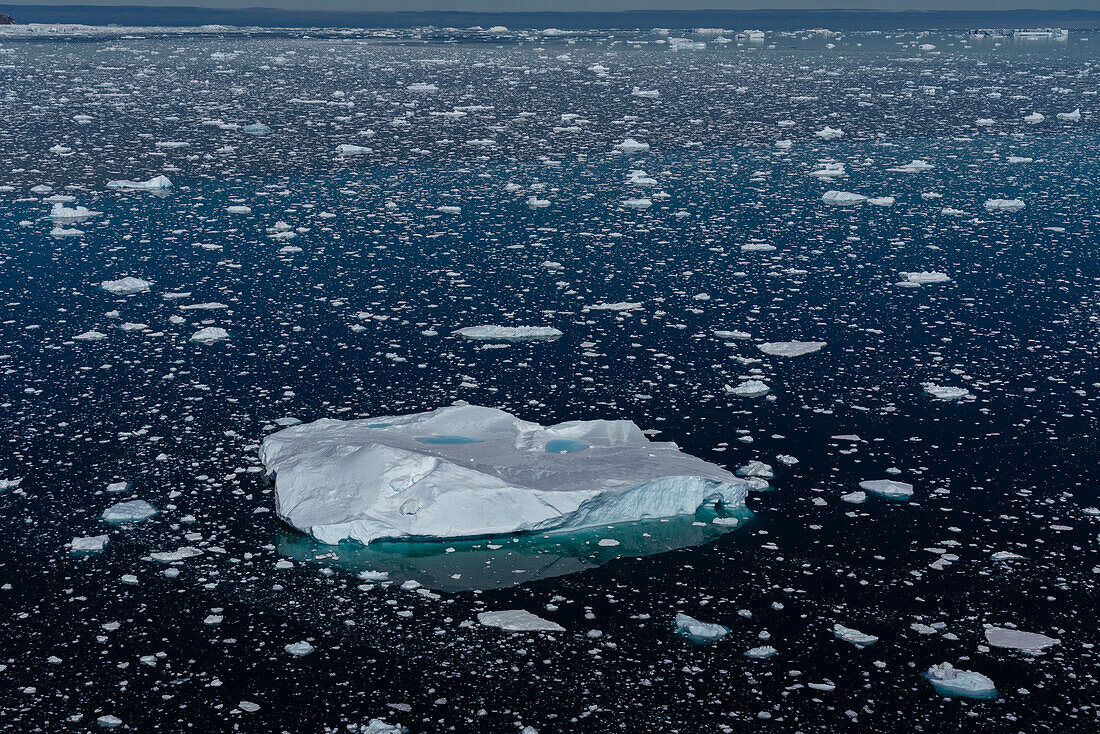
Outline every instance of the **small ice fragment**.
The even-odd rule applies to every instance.
[[[135,277],[129,276],[116,280],[103,281],[99,286],[104,290],[111,293],[119,295],[129,295],[148,291],[152,284],[150,281]]]
[[[156,508],[144,500],[133,500],[116,504],[106,508],[102,514],[102,519],[107,522],[112,523],[139,522],[152,517],[158,513]]]
[[[109,541],[109,536],[105,534],[101,535],[93,536],[74,537],[69,546],[72,553],[90,553],[102,551]]]
[[[861,648],[874,644],[880,638],[866,634],[854,629],[846,627],[836,623],[833,628],[833,633],[837,638]]]
[[[303,657],[312,653],[316,649],[309,642],[301,641],[300,642],[287,644],[284,648],[286,652],[294,656]]]

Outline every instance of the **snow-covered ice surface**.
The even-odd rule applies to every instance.
[[[522,420],[498,409],[460,404],[424,413],[346,421],[326,419],[285,429],[264,439],[260,457],[267,471],[275,476],[275,508],[283,520],[327,544],[351,539],[366,544],[378,539],[471,537],[525,532],[562,531],[693,513],[704,505],[717,504],[736,510],[743,506],[749,485],[729,472],[680,451],[673,443],[651,442],[633,422],[619,420],[575,421],[546,426]]]
[[[472,340],[491,341],[516,341],[553,340],[562,336],[562,332],[556,328],[528,326],[509,327],[492,325],[465,327],[454,331],[455,334]]]
[[[1100,34],[1075,30],[1060,42],[897,30],[901,16],[880,32],[767,29],[759,44],[727,31],[529,28],[447,21],[412,30],[0,26],[0,606],[0,728],[21,732],[98,731],[101,716],[122,731],[301,732],[345,731],[378,720],[426,732],[725,732],[1094,731],[1099,578],[1095,437],[1100,393],[1096,256],[1100,230],[1096,76]],[[289,425],[418,413],[460,401],[497,407],[539,424],[622,418],[722,471],[768,464],[776,491],[748,493],[746,507],[565,531],[459,539],[323,544],[278,519],[274,487],[257,456],[265,438]],[[921,674],[943,660],[996,681],[996,699],[944,700]],[[562,337],[523,344],[466,339],[453,332],[482,325],[553,327]],[[523,609],[565,630],[512,634],[478,623],[479,613]],[[674,632],[676,613],[731,630],[715,645],[691,645]],[[104,509],[140,499],[158,510],[142,522],[104,522]],[[581,465],[593,449],[562,437],[538,458]],[[915,494],[890,501],[858,487],[862,480],[910,483]],[[757,347],[795,340],[828,344],[793,358]],[[834,623],[880,638],[862,650],[834,636]],[[128,191],[106,185],[164,175],[172,188]],[[847,207],[822,200],[830,189],[867,198]],[[1033,652],[1020,630],[1061,641]],[[798,23],[804,29],[849,22],[845,14]],[[208,345],[191,339],[207,328],[231,335]],[[284,647],[305,641],[315,650],[298,658]],[[101,288],[130,276],[141,285]]]
[[[997,690],[992,680],[988,677],[978,672],[961,670],[946,662],[931,667],[925,675],[937,692],[945,696],[951,696],[980,699],[991,698],[997,696]]]

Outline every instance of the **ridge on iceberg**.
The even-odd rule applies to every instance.
[[[143,182],[139,181],[125,180],[114,180],[107,183],[107,188],[130,190],[161,190],[173,187],[171,182],[166,176],[160,175]]]
[[[457,405],[423,413],[348,421],[325,419],[281,430],[265,439],[259,455],[268,473],[275,476],[276,512],[285,522],[324,543],[336,544],[348,538],[366,544],[379,539],[414,538],[458,538],[541,531],[568,530],[689,514],[710,503],[740,509],[752,484],[721,468],[680,451],[675,443],[651,442],[633,422],[622,420],[571,421],[550,426],[524,421],[501,410],[471,405]]]

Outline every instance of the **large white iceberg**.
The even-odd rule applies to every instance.
[[[365,544],[384,538],[453,538],[582,528],[694,513],[699,507],[716,502],[727,508],[742,508],[747,491],[767,482],[741,479],[726,470],[680,451],[674,443],[651,442],[633,422],[622,420],[573,421],[545,427],[488,407],[457,405],[424,413],[349,421],[325,419],[281,430],[265,439],[259,455],[268,472],[275,476],[276,512],[287,523],[324,543],[336,544],[348,538]]]
[[[161,175],[151,178],[146,181],[122,180],[113,180],[108,182],[107,187],[112,189],[135,190],[162,190],[172,187],[172,182],[166,176]]]
[[[945,662],[941,664],[930,667],[925,676],[941,695],[983,699],[996,697],[997,691],[992,680],[985,675],[975,672],[956,669],[949,663]]]

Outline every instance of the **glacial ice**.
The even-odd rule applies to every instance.
[[[941,386],[931,382],[922,383],[923,390],[937,400],[956,400],[971,396],[971,394],[966,388],[947,386]]]
[[[510,327],[491,325],[467,327],[453,331],[454,334],[473,340],[490,341],[554,340],[562,336],[562,332],[556,328],[527,326]]]
[[[913,485],[906,483],[893,480],[884,479],[880,480],[869,480],[861,481],[859,485],[861,489],[879,496],[891,499],[907,499],[913,495]]]
[[[101,535],[93,536],[74,537],[69,546],[71,552],[76,553],[89,553],[102,551],[109,541],[109,536],[105,534]]]
[[[574,421],[548,426],[521,420],[501,410],[471,405],[456,405],[425,413],[347,421],[325,419],[285,429],[266,438],[259,455],[267,471],[275,477],[276,511],[288,524],[330,545],[349,538],[365,544],[384,538],[454,538],[538,531],[567,530],[689,514],[713,502],[729,508],[741,508],[752,484],[719,467],[681,452],[674,443],[651,442],[633,422],[622,420]],[[588,445],[584,451],[547,452],[548,443],[562,439]]]
[[[992,211],[1005,211],[1014,212],[1025,208],[1025,202],[1019,199],[989,199],[984,203],[985,209]]]
[[[714,642],[726,636],[730,632],[730,628],[719,624],[703,622],[683,613],[677,613],[673,623],[675,633],[697,643],[709,643]]]
[[[217,327],[205,327],[197,332],[191,337],[191,341],[207,344],[222,340],[227,339],[229,335],[225,329]]]
[[[757,347],[764,353],[772,356],[795,357],[816,352],[826,346],[826,342],[814,341],[789,341],[787,342],[769,342],[758,344]]]
[[[765,395],[770,391],[770,387],[761,380],[751,379],[742,382],[735,387],[725,385],[724,388],[725,393],[738,397],[748,398],[759,397]]]
[[[121,279],[109,281],[104,281],[99,285],[104,290],[117,295],[129,295],[148,291],[153,282],[130,276]]]
[[[121,180],[114,180],[107,183],[107,188],[129,190],[162,190],[172,187],[172,183],[165,175],[160,175],[145,181]]]
[[[1027,652],[1038,652],[1061,643],[1059,639],[1036,633],[1032,633],[1013,629],[998,627],[986,627],[985,636],[989,645],[994,647],[1012,649]]]
[[[835,190],[831,190],[822,195],[822,201],[830,204],[839,205],[852,205],[861,203],[866,201],[868,197],[858,194]]]
[[[874,644],[879,638],[839,624],[835,623],[833,629],[833,634],[839,639],[861,648]]]
[[[52,208],[49,216],[52,219],[69,221],[85,219],[102,214],[102,212],[91,210],[84,206],[68,207],[61,203],[55,203]]]
[[[566,629],[555,622],[541,618],[534,614],[525,610],[519,609],[490,612],[482,612],[477,615],[478,622],[484,626],[499,628],[506,631],[522,632],[535,631],[547,631],[562,632]]]
[[[152,517],[158,513],[157,509],[149,503],[143,500],[133,500],[115,504],[105,509],[101,516],[103,520],[110,523],[138,522]]]
[[[924,675],[941,695],[981,699],[992,698],[998,695],[995,686],[991,679],[980,673],[956,669],[949,663],[945,662],[941,664],[930,667]]]

